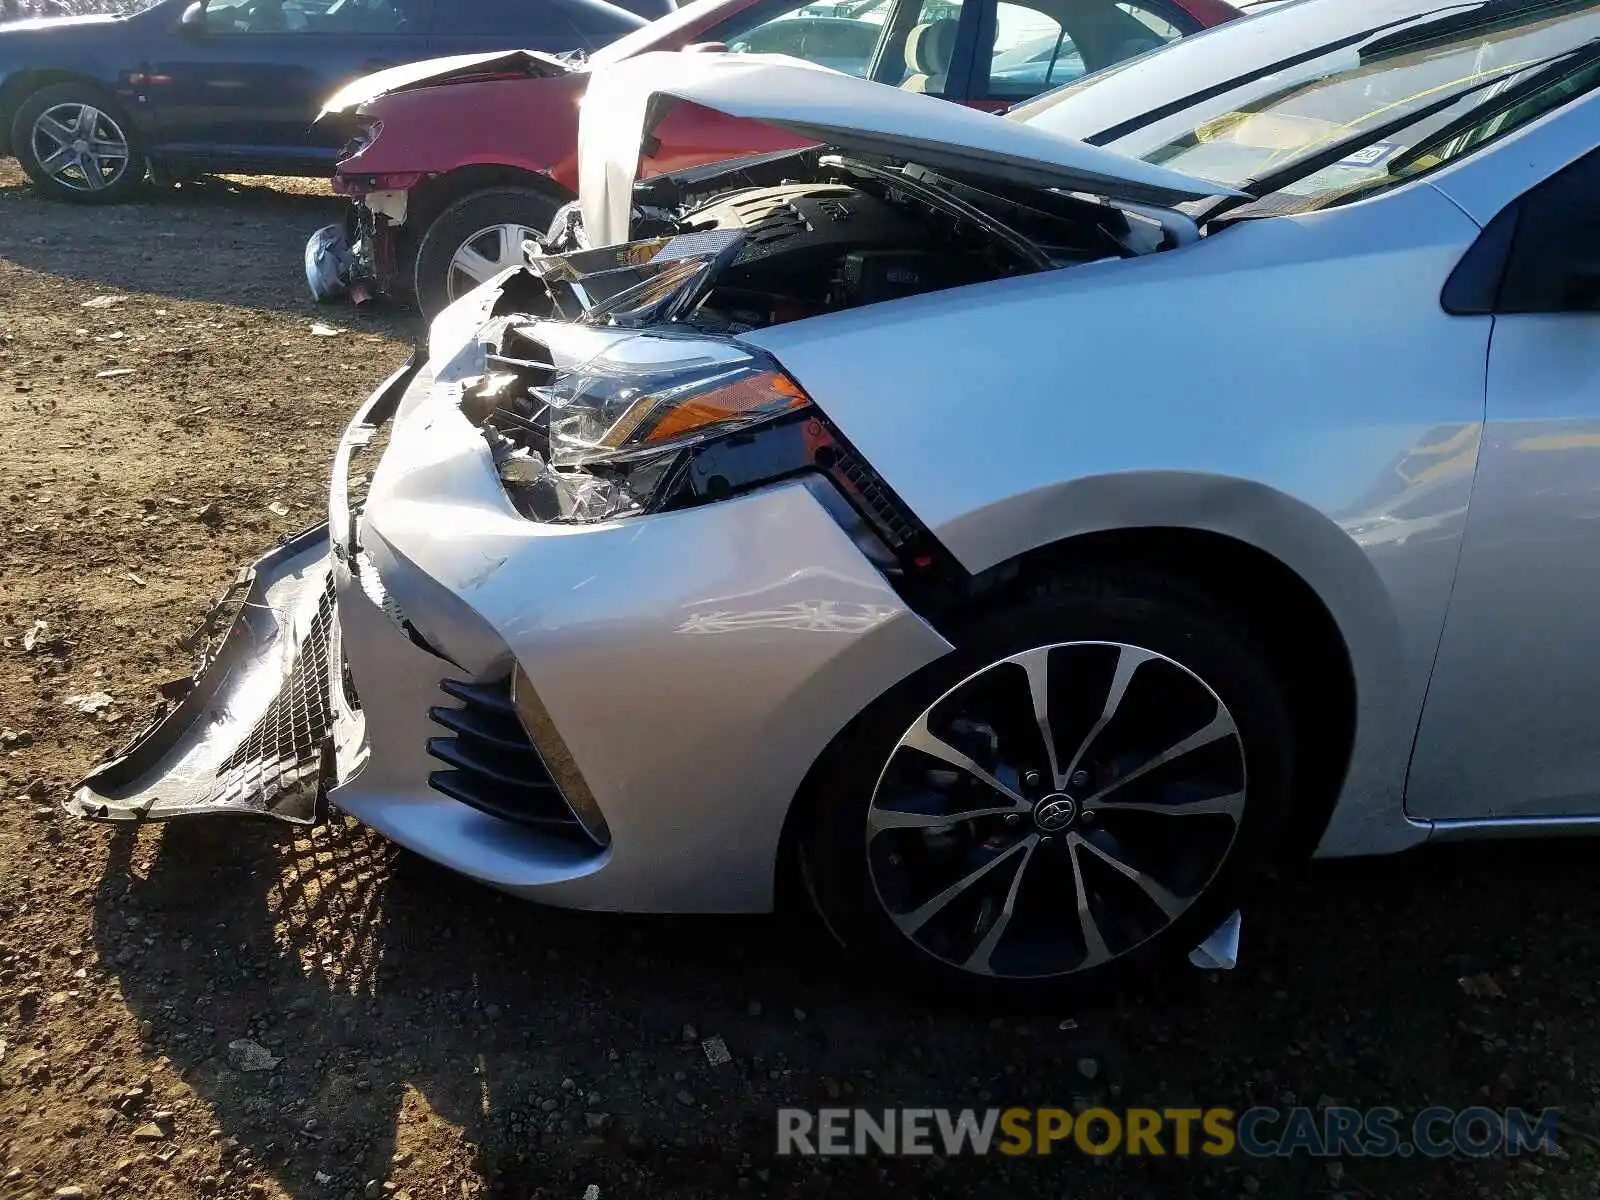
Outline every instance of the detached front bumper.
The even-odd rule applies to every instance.
[[[212,620],[233,614],[225,634],[205,659],[186,695],[117,757],[95,769],[74,792],[67,805],[76,814],[103,821],[157,821],[204,814],[264,814],[297,823],[311,823],[320,810],[332,716],[328,686],[327,652],[334,623],[334,603],[325,525],[294,538],[241,573],[193,640],[210,639]]]
[[[327,800],[417,853],[493,886],[550,903],[581,908],[663,912],[761,911],[770,907],[779,843],[790,806],[814,761],[850,718],[886,688],[951,648],[900,599],[813,493],[814,484],[790,482],[696,509],[582,527],[546,525],[521,517],[507,499],[481,434],[416,365],[390,378],[347,429],[334,465],[325,559],[306,544],[302,598],[287,616],[266,596],[276,633],[232,666],[233,685],[275,704],[294,688],[294,663],[321,664],[326,716],[312,772]],[[137,808],[132,796],[160,796],[183,776],[204,790],[247,720],[199,704],[177,712],[145,742],[88,779],[73,803],[84,816],[156,819],[218,808]],[[385,430],[390,440],[359,510],[349,499],[352,459]],[[174,756],[163,748],[192,740],[219,746],[206,758]],[[606,834],[594,837],[585,805],[598,809]],[[334,618],[317,624],[310,596]]]

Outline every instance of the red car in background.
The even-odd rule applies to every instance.
[[[421,63],[369,76],[332,99],[323,119],[353,121],[357,131],[338,167],[333,187],[356,202],[348,228],[322,230],[307,248],[307,279],[320,300],[348,291],[359,301],[372,294],[411,295],[429,317],[479,283],[522,261],[522,242],[529,233],[545,234],[558,209],[576,198],[578,111],[590,71],[645,51],[707,49],[788,55],[900,87],[995,111],[1241,14],[1224,0],[834,0],[795,7],[795,0],[695,0],[600,50],[586,60],[555,58],[521,51]],[[805,147],[808,143],[770,127],[680,105],[656,131],[656,146],[641,160],[640,178],[737,157]]]

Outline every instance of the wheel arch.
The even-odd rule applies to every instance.
[[[29,67],[11,74],[0,85],[0,153],[13,153],[12,125],[20,108],[31,95],[44,88],[64,83],[79,83],[92,88],[114,102],[130,121],[137,121],[130,109],[115,92],[94,76],[80,71],[47,67]],[[145,131],[135,128],[141,136]]]
[[[1309,856],[1321,838],[1342,789],[1351,760],[1357,723],[1357,683],[1345,635],[1324,600],[1294,569],[1257,546],[1229,535],[1191,527],[1169,525],[1136,527],[1081,534],[1034,548],[983,573],[975,581],[978,604],[991,603],[1002,597],[1043,587],[1064,573],[1135,567],[1182,580],[1243,617],[1260,639],[1285,692],[1295,737],[1294,796],[1284,851],[1286,858]]]
[[[1255,585],[1239,586],[1206,555],[1221,555],[1249,581],[1257,577],[1315,604],[1342,644],[1353,696],[1353,731],[1340,786],[1329,787],[1319,845],[1322,853],[1381,852],[1406,848],[1424,836],[1403,817],[1403,782],[1420,711],[1419,691],[1408,686],[1406,643],[1395,598],[1368,552],[1324,510],[1259,480],[1203,472],[1139,469],[1086,476],[1005,499],[952,520],[935,532],[980,583],[1004,579],[1010,565],[1069,560],[1074,555],[1105,555],[1113,546],[1161,555],[1157,565],[1186,570],[1201,587],[1238,593],[1234,598],[1249,605]],[[1342,793],[1352,802],[1331,811]]]
[[[1284,850],[1286,856],[1345,852],[1345,844],[1364,853],[1403,849],[1425,836],[1403,818],[1402,783],[1418,714],[1395,706],[1402,689],[1403,648],[1399,620],[1388,591],[1364,551],[1333,520],[1301,501],[1254,481],[1184,472],[1128,472],[1076,480],[1042,494],[1018,496],[953,524],[956,530],[935,530],[972,574],[967,604],[989,605],[1069,571],[1133,565],[1176,575],[1243,613],[1265,644],[1288,689],[1297,739],[1308,747],[1295,762],[1295,806]],[[828,751],[823,751],[802,785],[786,819],[778,868],[779,892],[793,895],[801,880],[791,872],[795,842],[817,793]],[[1360,797],[1354,806],[1338,805],[1344,795]],[[1345,829],[1332,827],[1336,806]]]
[[[408,201],[407,224],[413,249],[418,246],[427,227],[443,212],[457,202],[477,192],[502,187],[523,187],[538,191],[563,204],[577,198],[547,174],[506,163],[479,163],[455,168],[426,179],[413,188]]]

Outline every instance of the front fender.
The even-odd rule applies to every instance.
[[[969,572],[978,573],[1041,546],[1086,533],[1151,526],[1212,531],[1258,548],[1297,573],[1321,598],[1347,643],[1358,690],[1356,743],[1345,791],[1320,849],[1327,853],[1398,849],[1421,836],[1402,813],[1405,770],[1451,592],[1484,416],[1489,319],[1452,317],[1438,304],[1441,287],[1479,227],[1427,185],[1409,185],[1379,198],[1307,216],[1254,220],[1170,252],[1013,278],[823,316],[744,335],[776,356],[911,510]]]
[[[1320,598],[1343,637],[1356,681],[1357,735],[1343,796],[1318,849],[1327,856],[1353,850],[1399,849],[1421,839],[1422,833],[1402,818],[1402,786],[1420,708],[1426,665],[1419,680],[1409,665],[1421,657],[1431,664],[1430,645],[1408,645],[1407,626],[1434,630],[1435,613],[1442,621],[1439,581],[1453,571],[1456,534],[1414,545],[1406,557],[1385,555],[1383,576],[1369,551],[1339,523],[1300,500],[1256,481],[1189,471],[1140,470],[1077,479],[1011,497],[961,518],[944,532],[960,544],[1013,548],[1021,553],[1089,535],[1130,530],[1194,531],[1225,536],[1270,556],[1298,576]],[[1016,538],[1017,530],[1028,530],[1025,545]]]
[[[577,107],[587,79],[582,73],[565,76],[474,81],[391,93],[359,107],[360,115],[381,125],[378,135],[363,150],[340,161],[337,171],[345,177],[411,174],[440,175],[467,167],[497,165],[549,176],[576,193]]]

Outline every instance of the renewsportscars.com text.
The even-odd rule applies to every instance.
[[[1048,1155],[1054,1153],[1139,1156],[1360,1157],[1423,1157],[1515,1155],[1556,1152],[1559,1109],[1546,1109],[1536,1114],[1517,1109],[1427,1107],[1409,1118],[1393,1107],[1364,1109],[1332,1106],[1321,1108],[1092,1108],[1076,1113],[1064,1108],[952,1109],[783,1109],[778,1112],[777,1152],[781,1155]]]

